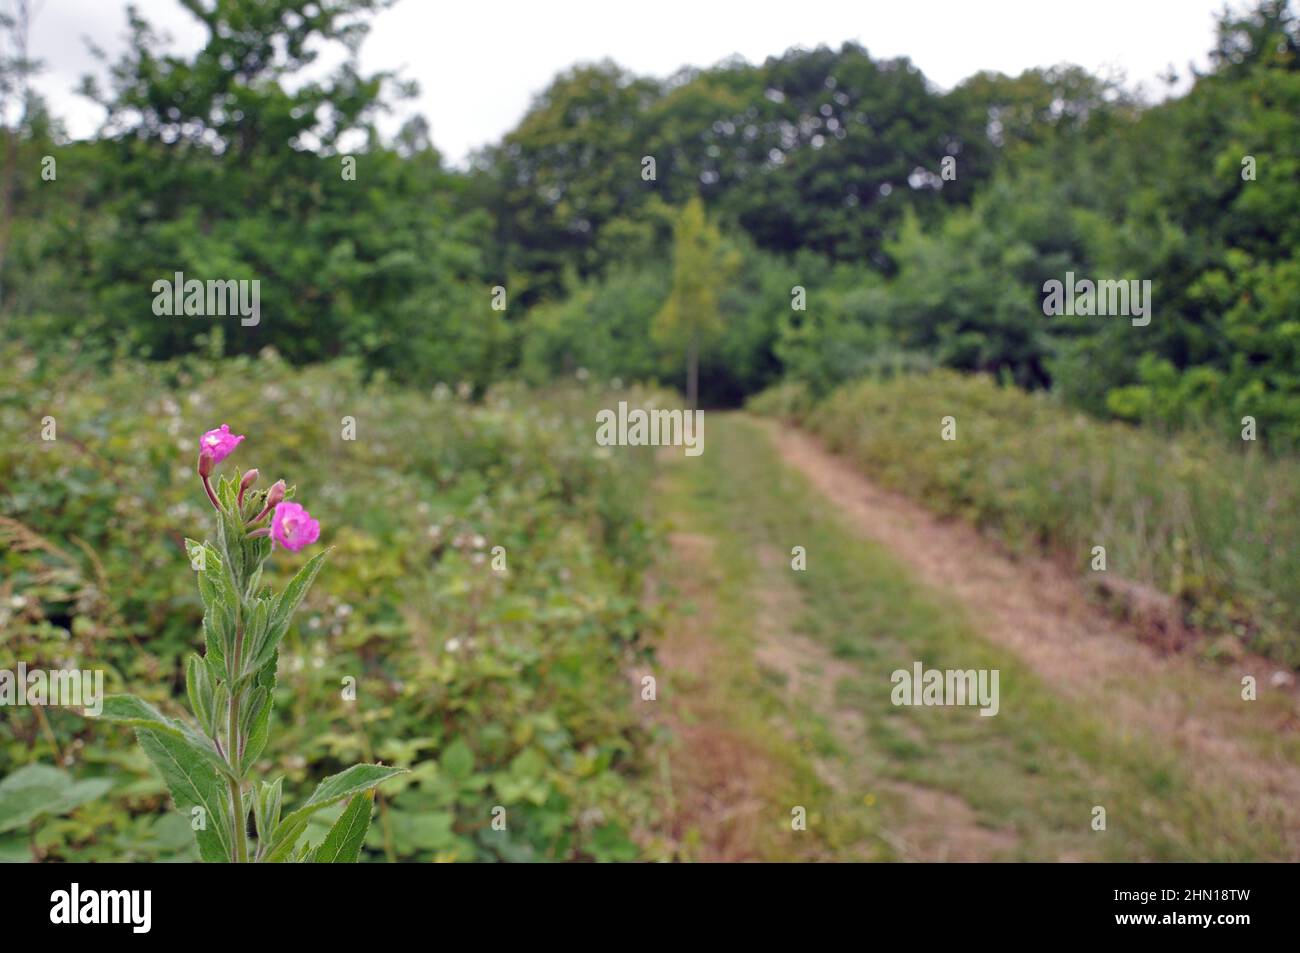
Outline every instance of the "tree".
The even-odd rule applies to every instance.
[[[33,13],[29,0],[14,0],[12,6],[0,7],[0,128],[5,138],[3,188],[0,192],[0,274],[6,261],[15,206],[15,185],[17,178],[17,160],[19,139],[28,123],[33,99],[28,79],[40,67],[29,56],[29,39]],[[11,129],[7,126],[12,102],[18,109]],[[0,287],[0,304],[5,299]]]
[[[692,410],[698,406],[698,369],[701,350],[722,333],[723,323],[718,301],[720,288],[732,279],[739,266],[739,256],[724,245],[720,231],[707,220],[702,201],[698,197],[690,200],[681,210],[674,225],[674,260],[671,292],[652,325],[652,336],[664,346],[685,345],[687,358],[687,396]]]

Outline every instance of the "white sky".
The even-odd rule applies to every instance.
[[[1028,67],[1074,62],[1095,71],[1118,72],[1156,97],[1164,94],[1159,78],[1171,65],[1186,79],[1189,62],[1204,66],[1213,35],[1214,14],[1225,0],[646,0],[402,0],[375,18],[361,54],[364,70],[395,69],[421,85],[420,99],[403,105],[404,113],[422,112],[430,123],[434,143],[451,162],[462,163],[470,150],[497,139],[517,123],[533,98],[561,70],[577,62],[610,58],[637,73],[664,77],[684,65],[707,66],[736,53],[755,63],[794,46],[838,45],[847,40],[859,40],[875,58],[908,55],[933,82],[946,89],[982,68],[1015,74]],[[99,109],[73,92],[83,74],[98,69],[83,40],[88,36],[114,56],[124,48],[126,3],[121,0],[34,0],[39,12],[32,29],[32,51],[47,67],[34,83],[77,138],[91,134],[100,120]],[[175,0],[138,0],[146,19],[172,36],[181,52],[196,49],[203,33]]]

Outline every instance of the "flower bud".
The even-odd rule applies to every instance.
[[[279,480],[269,489],[263,509],[255,516],[248,521],[247,525],[252,525],[261,521],[280,503],[284,500],[287,488],[284,480]]]
[[[206,480],[212,473],[215,465],[215,461],[211,453],[206,451],[202,451],[199,456],[197,470],[200,477]]]
[[[269,489],[266,504],[266,509],[271,509],[284,500],[287,487],[284,480],[279,480]]]
[[[260,472],[254,468],[245,473],[240,484],[238,496],[238,506],[242,509],[246,492],[257,480]]]

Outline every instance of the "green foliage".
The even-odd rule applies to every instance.
[[[782,421],[793,424],[801,423],[814,406],[815,401],[806,384],[800,381],[787,381],[769,388],[750,398],[746,403],[746,408],[756,414],[775,418]]]
[[[582,369],[601,382],[617,379],[648,381],[667,378],[680,365],[680,353],[669,358],[650,336],[652,322],[667,295],[670,278],[666,269],[652,264],[636,269],[628,268],[615,271],[604,280],[577,282],[564,298],[531,308],[521,332],[521,374],[530,383],[541,384],[558,377],[567,377]]]
[[[724,248],[721,235],[716,227],[707,221],[702,203],[695,197],[682,209],[674,226],[673,276],[669,293],[651,326],[651,332],[656,341],[666,347],[676,346],[685,352],[687,361],[686,393],[689,404],[694,408],[698,402],[698,377],[700,353],[723,333],[723,317],[718,304],[719,288],[728,284],[739,263],[737,254]]]
[[[310,861],[318,863],[350,863],[358,860],[370,822],[371,808],[371,797],[368,793],[351,797],[346,808],[318,846],[309,856]],[[267,826],[275,827],[272,820]]]
[[[0,313],[29,345],[43,352],[71,347],[106,364],[116,355],[256,354],[269,345],[295,364],[353,356],[373,373],[421,384],[469,385],[477,395],[514,373],[536,383],[586,370],[603,380],[679,381],[681,314],[721,333],[698,354],[698,388],[706,402],[736,404],[785,374],[822,395],[851,379],[938,364],[1054,391],[1089,413],[1175,428],[1199,422],[1227,433],[1249,414],[1272,449],[1300,446],[1300,391],[1295,344],[1300,206],[1298,20],[1285,0],[1266,0],[1222,17],[1210,64],[1185,94],[1150,106],[1115,82],[1070,65],[1031,69],[1013,77],[982,71],[942,94],[906,59],[875,60],[859,45],[791,51],[757,65],[734,60],[656,80],[602,61],[562,72],[500,144],[482,150],[467,174],[447,169],[418,118],[387,141],[375,131],[375,116],[411,90],[391,74],[362,75],[354,53],[380,0],[187,3],[205,35],[193,56],[174,55],[139,15],[107,88],[86,90],[107,112],[99,137],[71,144],[34,97],[7,139],[6,162],[32,170],[49,154],[78,172],[54,185],[10,176],[0,254]],[[1042,285],[1065,274],[1152,281],[1152,325],[1041,314]],[[261,280],[262,323],[153,316],[149,288],[179,271],[188,277]],[[697,258],[700,242],[725,248],[735,267]],[[803,314],[787,307],[794,285],[816,302]],[[511,310],[493,310],[491,288],[507,288]],[[315,59],[329,49],[347,55],[330,71]]]
[[[785,253],[807,248],[832,258],[888,265],[881,242],[908,208],[928,217],[955,203],[964,203],[989,170],[994,151],[984,135],[985,120],[966,101],[932,91],[921,72],[905,59],[874,61],[863,47],[847,43],[840,49],[793,50],[758,65],[732,60],[708,69],[687,69],[665,81],[635,76],[609,62],[575,68],[557,77],[514,131],[479,157],[475,188],[484,204],[498,210],[505,246],[503,269],[527,275],[526,303],[558,293],[568,267],[589,278],[630,260],[611,254],[624,246],[607,234],[657,217],[662,204],[681,206],[698,197],[721,219],[742,229],[759,247]],[[962,175],[943,183],[937,172],[944,154],[962,156]],[[655,159],[655,176],[643,177],[645,157]]]
[[[354,56],[369,13],[388,4],[379,0],[341,0],[325,4],[296,0],[187,3],[205,33],[204,45],[190,58],[173,55],[141,16],[131,15],[131,44],[112,70],[111,88],[87,90],[106,111],[105,126],[95,141],[71,146],[33,130],[17,162],[35,170],[46,153],[63,163],[64,176],[20,192],[12,252],[0,265],[7,310],[24,318],[15,326],[37,347],[73,338],[104,349],[161,358],[194,351],[253,355],[269,344],[294,363],[354,355],[399,377],[488,385],[507,357],[502,317],[490,307],[489,289],[506,276],[491,274],[480,252],[490,236],[489,216],[461,205],[466,179],[449,172],[418,126],[409,126],[391,143],[382,142],[371,124],[389,98],[406,92],[391,74],[361,75]],[[179,272],[188,280],[259,280],[261,321],[248,327],[233,318],[154,315],[152,287]],[[322,77],[313,68],[322,51],[349,52],[341,64]],[[344,161],[356,161],[350,177]]]
[[[887,246],[899,269],[880,314],[908,349],[922,349],[946,366],[1001,375],[1025,387],[1050,387],[1085,411],[1170,427],[1204,426],[1226,435],[1236,433],[1245,414],[1257,418],[1261,436],[1276,450],[1300,445],[1295,313],[1300,296],[1297,165],[1291,144],[1300,133],[1300,77],[1295,52],[1300,26],[1286,4],[1269,1],[1242,15],[1222,19],[1215,71],[1199,77],[1187,95],[1141,111],[1106,87],[1074,74],[1050,108],[1061,118],[1046,122],[1047,93],[978,77],[962,93],[991,103],[989,114],[1019,141],[1003,167],[970,205],[928,228],[909,222]],[[1152,281],[1152,324],[1140,329],[1118,318],[1044,317],[1040,307],[1043,282],[1071,271],[1089,277]]]
[[[0,779],[0,863],[31,859],[27,843],[18,836],[10,833],[28,828],[41,818],[61,816],[99,798],[112,787],[112,781],[104,778],[76,780],[67,772],[44,764],[35,763],[27,765]]]
[[[225,638],[195,589],[183,535],[212,509],[193,489],[192,436],[220,420],[251,436],[235,453],[256,452],[262,473],[301,474],[330,550],[326,586],[307,592],[281,641],[265,747],[248,772],[282,780],[282,796],[246,794],[256,824],[282,799],[285,818],[308,801],[318,782],[361,760],[410,770],[385,782],[359,857],[401,860],[609,859],[639,850],[635,836],[648,811],[640,752],[645,739],[623,673],[643,657],[654,622],[641,610],[642,577],[653,541],[639,504],[652,457],[633,449],[603,458],[591,453],[595,411],[617,396],[571,389],[542,393],[501,386],[475,405],[444,387],[419,392],[371,379],[352,363],[293,370],[275,356],[120,365],[104,375],[87,374],[60,357],[34,355],[9,345],[0,370],[0,579],[5,580],[0,668],[65,665],[104,669],[107,692],[133,691],[158,714],[134,707],[163,745],[203,733],[204,710],[223,711],[215,675],[209,688],[194,653]],[[70,710],[50,708],[48,735],[32,710],[17,710],[0,725],[0,774],[71,755],[70,771],[79,779],[117,779],[109,797],[83,805],[66,821],[40,823],[36,852],[53,860],[189,859],[195,857],[189,814],[173,810],[161,778],[129,736]],[[261,583],[282,593],[308,561],[277,550],[266,563]],[[298,845],[320,846],[349,805],[337,802],[309,816]],[[38,408],[57,414],[58,440],[43,442]],[[220,771],[203,746],[190,746],[195,772]],[[338,439],[343,415],[356,417],[358,440]],[[175,719],[176,702],[193,697],[195,721]],[[491,809],[506,807],[508,830],[490,828]],[[492,547],[505,549],[507,571],[492,569]],[[355,678],[356,702],[340,697],[344,678]]]
[[[571,370],[557,356],[578,354],[604,377],[674,380],[670,358],[627,343],[624,361],[602,329],[608,325],[631,341],[662,268],[649,260],[666,255],[660,204],[699,197],[743,260],[735,280],[704,282],[703,313],[723,314],[728,330],[716,352],[701,357],[701,390],[711,399],[735,402],[784,375],[824,395],[846,381],[937,365],[989,374],[1031,389],[1051,389],[1087,412],[1170,428],[1204,427],[1228,436],[1252,415],[1267,446],[1281,452],[1300,445],[1295,314],[1299,293],[1300,166],[1290,145],[1300,134],[1299,22],[1287,3],[1265,0],[1244,13],[1223,16],[1210,72],[1197,76],[1188,94],[1148,107],[1114,82],[1068,66],[1029,70],[1017,77],[979,73],[945,96],[918,93],[910,66],[874,63],[860,50],[793,52],[757,67],[736,63],[684,73],[659,91],[610,67],[564,76],[495,159],[520,176],[525,156],[536,162],[513,193],[556,208],[537,189],[582,193],[584,209],[616,193],[583,173],[586,140],[638,142],[629,130],[642,125],[660,176],[641,190],[623,188],[601,216],[582,214],[570,237],[580,251],[544,266],[608,276],[571,283],[568,299],[541,307],[522,331],[530,378]],[[1121,318],[1045,317],[1042,284],[1069,271],[1081,276],[1152,282],[1153,322],[1138,329]],[[955,181],[933,174],[945,153],[955,157]],[[807,290],[807,312],[787,307],[795,284]],[[515,240],[532,242],[526,225]]]

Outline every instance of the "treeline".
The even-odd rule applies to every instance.
[[[938,364],[1053,391],[1091,413],[1174,427],[1205,425],[1234,433],[1248,414],[1275,446],[1300,441],[1300,217],[1300,26],[1287,0],[1263,0],[1247,13],[1223,15],[1209,70],[1182,96],[1150,107],[1117,83],[1065,65],[1018,75],[977,74],[949,92],[937,91],[907,59],[877,60],[856,44],[685,71],[663,80],[632,75],[609,62],[578,66],[558,76],[515,129],[461,171],[448,168],[419,118],[388,139],[376,131],[377,116],[411,91],[392,74],[363,75],[350,57],[328,77],[301,80],[322,46],[356,43],[380,0],[245,2],[197,7],[210,30],[207,45],[190,59],[168,55],[140,17],[107,89],[87,88],[105,107],[106,125],[94,142],[68,143],[35,96],[24,96],[18,127],[6,131],[8,225],[0,237],[3,318],[35,345],[164,357],[196,349],[251,353],[271,344],[294,362],[358,355],[374,370],[421,383],[467,381],[479,388],[506,374],[538,379],[576,372],[685,385],[684,343],[666,332],[674,285],[711,280],[682,257],[684,209],[698,197],[710,221],[702,259],[714,263],[712,333],[698,356],[701,400],[731,403],[780,379],[800,380],[818,395],[851,378]],[[151,283],[179,271],[191,277],[261,279],[263,321],[257,327],[151,314]],[[1152,323],[1141,328],[1119,317],[1044,316],[1042,286],[1067,275],[1152,282]],[[8,89],[21,91],[25,65],[7,61]],[[57,161],[57,180],[42,179],[44,156]]]

